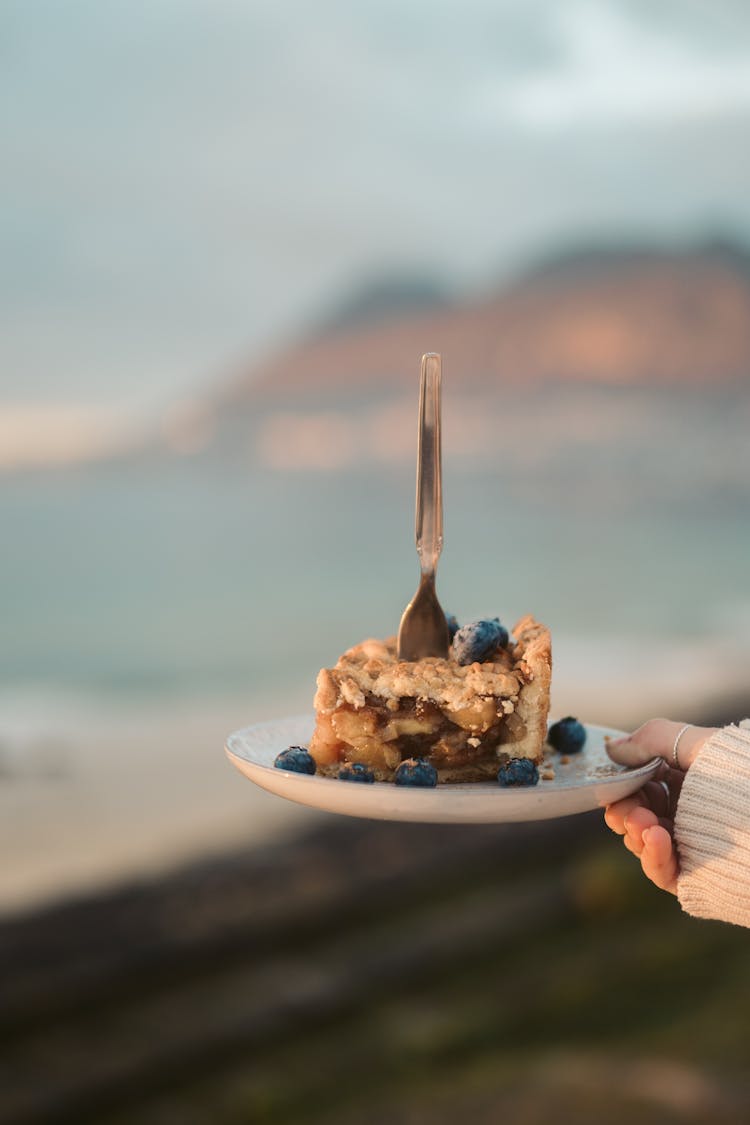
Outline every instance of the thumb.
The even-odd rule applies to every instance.
[[[713,730],[665,719],[651,719],[627,737],[608,741],[606,747],[610,758],[617,763],[632,767],[643,765],[660,756],[671,766],[687,771],[701,747]],[[677,749],[677,757],[675,760],[675,745]]]

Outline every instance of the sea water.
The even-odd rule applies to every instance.
[[[243,693],[256,699],[287,684],[312,683],[318,667],[364,636],[394,633],[403,607],[417,586],[418,567],[413,540],[413,467],[315,474],[267,472],[177,461],[153,466],[113,466],[5,479],[0,490],[2,625],[0,683],[3,697],[47,691],[133,699]],[[500,470],[485,467],[473,470],[453,469],[445,481],[445,546],[439,569],[438,590],[446,609],[463,621],[491,613],[508,623],[529,610],[550,625],[556,638],[592,642],[592,660],[606,643],[702,646],[731,634],[744,641],[750,630],[750,523],[744,498],[669,501],[595,494],[580,478],[567,499],[563,488],[519,494]]]

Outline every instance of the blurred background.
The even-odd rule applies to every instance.
[[[417,581],[412,525],[419,356],[443,353],[445,532],[439,595],[459,621],[532,612],[553,629],[553,711],[627,729],[656,713],[721,724],[750,713],[750,441],[750,14],[742,0],[466,0],[461,4],[161,0],[150,3],[0,3],[0,106],[4,168],[0,184],[0,934],[3,1121],[451,1122],[471,1111],[478,1122],[564,1120],[744,1121],[750,1107],[745,1061],[750,960],[741,931],[683,918],[676,904],[647,885],[595,815],[524,827],[453,829],[338,821],[255,791],[223,759],[225,734],[248,723],[310,710],[316,672],[363,636],[392,634]]]

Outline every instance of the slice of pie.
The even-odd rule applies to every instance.
[[[460,663],[453,645],[447,659],[427,658],[408,663],[397,659],[396,638],[363,641],[343,654],[334,667],[319,672],[315,697],[316,725],[309,749],[320,775],[337,776],[344,763],[360,763],[370,769],[377,780],[391,780],[402,760],[422,758],[436,768],[439,782],[478,781],[496,777],[499,764],[507,758],[526,758],[539,763],[545,741],[551,677],[551,641],[548,629],[527,615],[516,624],[512,637],[476,662]]]

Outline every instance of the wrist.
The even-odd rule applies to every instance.
[[[678,754],[679,767],[683,770],[690,769],[700,751],[711,736],[715,733],[718,728],[711,728],[696,726],[691,726],[685,731],[680,740]]]

